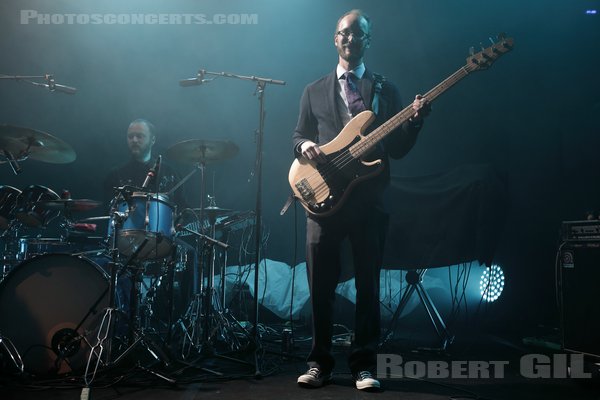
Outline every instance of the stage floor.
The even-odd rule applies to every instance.
[[[111,371],[99,371],[92,384],[88,399],[99,400],[117,399],[130,400],[187,400],[212,398],[222,400],[258,399],[262,400],[337,399],[362,398],[433,400],[450,399],[528,400],[537,399],[599,399],[598,375],[591,364],[584,365],[584,372],[593,372],[594,377],[583,379],[560,378],[565,372],[561,352],[548,350],[541,347],[526,347],[521,339],[478,334],[460,333],[446,351],[418,348],[414,340],[392,339],[380,352],[380,362],[387,362],[391,374],[414,372],[417,377],[396,377],[392,375],[381,379],[382,389],[376,393],[363,392],[356,390],[345,361],[350,349],[341,345],[334,346],[337,363],[333,382],[323,388],[309,389],[298,387],[296,377],[307,369],[303,360],[308,350],[309,338],[298,335],[293,353],[283,356],[281,343],[262,341],[261,376],[257,379],[253,351],[230,355],[236,362],[220,356],[216,357],[204,355],[190,358],[186,362],[172,361],[168,368],[161,364],[152,365],[147,355],[133,353],[117,368]],[[82,376],[63,377],[56,379],[27,379],[4,373],[0,385],[0,398],[4,400],[54,399],[58,400],[81,399]],[[175,379],[175,383],[171,384],[149,371]],[[548,356],[552,366],[547,368],[543,366],[544,356]],[[529,378],[530,373],[541,377]],[[548,372],[554,377],[544,377]],[[135,365],[139,360],[142,368]]]

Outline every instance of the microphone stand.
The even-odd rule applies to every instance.
[[[256,175],[257,185],[255,212],[255,255],[254,264],[255,268],[254,273],[254,314],[252,332],[252,338],[255,345],[255,378],[262,378],[261,367],[259,337],[258,332],[259,290],[259,270],[261,237],[262,203],[262,167],[263,145],[265,114],[265,89],[267,84],[285,85],[285,81],[271,79],[252,76],[246,76],[223,72],[212,72],[201,69],[198,73],[198,77],[203,77],[207,75],[245,80],[256,82],[256,87],[255,94],[258,94],[259,106],[259,126],[256,132],[256,153],[255,170],[252,175]]]
[[[32,85],[49,89],[49,91],[54,92],[60,92],[68,94],[74,94],[78,91],[76,88],[56,83],[52,74],[23,76],[19,75],[8,75],[0,74],[0,80],[8,79],[9,80],[22,81],[28,83]],[[41,80],[42,78],[47,83],[40,83],[32,80]]]

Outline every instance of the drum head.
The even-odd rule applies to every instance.
[[[84,258],[63,254],[47,254],[32,258],[15,267],[0,284],[0,332],[12,341],[22,357],[26,370],[36,374],[63,373],[84,369],[90,350],[90,343],[96,344],[96,331],[103,313],[104,308],[108,306],[108,280],[104,272],[94,263]]]

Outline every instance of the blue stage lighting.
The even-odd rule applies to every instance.
[[[497,265],[492,265],[491,267],[487,267],[483,272],[480,281],[480,292],[483,299],[488,302],[492,302],[498,299],[500,296],[504,287],[504,274],[501,267]]]

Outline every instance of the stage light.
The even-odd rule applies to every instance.
[[[480,293],[483,299],[488,302],[492,302],[498,299],[500,296],[504,287],[504,274],[501,267],[497,265],[492,265],[491,267],[487,267],[483,272],[481,276],[480,283]]]
[[[586,14],[589,15],[595,15],[597,14],[597,10],[593,9],[588,9],[590,10],[586,10]]]

